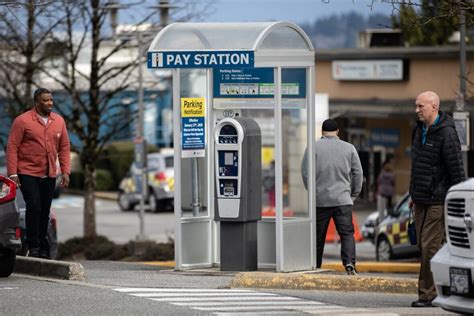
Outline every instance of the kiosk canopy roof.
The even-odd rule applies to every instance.
[[[251,50],[255,51],[260,50],[285,50],[312,51],[314,50],[310,40],[301,28],[294,24],[286,22],[253,22],[249,23],[173,23],[164,28],[155,38],[150,47],[150,51],[157,50],[168,50],[172,51],[187,50]]]

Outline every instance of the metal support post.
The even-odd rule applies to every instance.
[[[139,62],[138,67],[138,117],[136,134],[137,136],[137,142],[139,142],[143,145],[135,147],[135,149],[142,152],[136,153],[136,158],[138,155],[142,159],[141,163],[136,166],[140,168],[141,180],[140,204],[139,217],[139,231],[138,240],[145,240],[144,214],[145,210],[145,203],[147,195],[148,183],[146,156],[146,143],[144,140],[144,123],[143,80],[142,59],[143,55],[142,42],[142,37],[141,32],[137,32],[138,40],[138,58]]]
[[[200,207],[199,192],[198,170],[198,165],[197,158],[193,157],[191,162],[192,166],[192,204],[193,216],[195,217],[199,216]]]

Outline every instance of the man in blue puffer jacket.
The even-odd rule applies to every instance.
[[[418,95],[416,102],[416,113],[419,119],[413,133],[411,178],[410,183],[410,194],[415,206],[415,219],[418,244],[421,251],[421,263],[418,286],[418,300],[412,303],[412,307],[430,307],[432,300],[437,296],[430,266],[430,260],[441,247],[445,233],[444,218],[444,202],[446,194],[449,188],[465,179],[462,159],[460,142],[455,127],[455,123],[451,116],[439,111],[440,100],[437,94],[431,91],[427,91]]]

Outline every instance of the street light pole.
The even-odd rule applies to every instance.
[[[138,46],[138,110],[138,114],[136,135],[137,139],[135,150],[136,150],[136,157],[140,157],[139,160],[141,160],[139,174],[140,172],[140,188],[141,186],[140,195],[139,226],[139,231],[138,240],[146,240],[144,222],[145,202],[147,195],[148,185],[147,162],[146,142],[144,138],[144,111],[143,71],[142,67],[143,55],[142,35],[140,31],[137,32]]]
[[[468,176],[468,158],[467,151],[469,150],[470,126],[469,112],[464,112],[467,95],[466,90],[466,46],[465,37],[466,29],[465,10],[462,6],[461,1],[458,1],[459,7],[459,20],[460,26],[459,30],[460,36],[460,88],[458,97],[456,101],[456,111],[453,115],[453,117],[457,122],[456,126],[458,134],[460,137],[462,148],[463,165],[466,176]]]

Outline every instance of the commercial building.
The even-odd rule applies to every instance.
[[[416,121],[415,108],[415,98],[421,91],[434,90],[441,98],[441,110],[450,113],[456,111],[456,101],[459,93],[460,77],[459,46],[446,46],[442,47],[381,47],[345,49],[316,50],[316,92],[329,94],[329,116],[336,119],[341,127],[341,138],[354,144],[359,152],[363,166],[366,183],[363,194],[364,198],[371,198],[376,189],[375,181],[384,160],[388,157],[393,157],[396,179],[396,191],[399,196],[409,189],[411,134]],[[474,48],[468,47],[467,52],[468,101],[464,107],[464,111],[471,111],[473,90],[470,85],[474,63]],[[469,169],[474,169],[472,161]],[[468,152],[469,159],[472,152]]]

